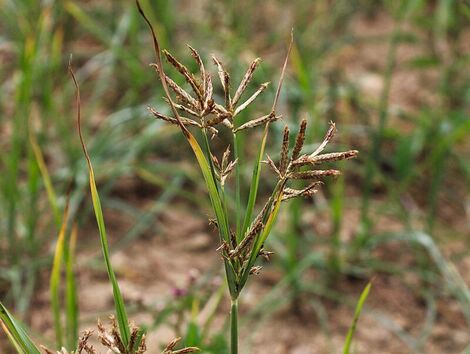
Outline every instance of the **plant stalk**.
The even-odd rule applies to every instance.
[[[231,302],[230,322],[231,342],[231,348],[230,353],[233,354],[238,354],[238,299],[232,299]]]

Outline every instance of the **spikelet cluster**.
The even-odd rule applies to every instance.
[[[97,325],[98,338],[101,344],[106,350],[106,354],[143,354],[147,352],[146,340],[144,335],[140,337],[138,327],[131,324],[131,332],[130,341],[128,347],[134,349],[126,349],[121,338],[115,318],[111,315],[109,329],[99,321]],[[85,331],[82,336],[81,336],[76,350],[70,351],[64,348],[58,351],[53,351],[43,346],[42,347],[46,354],[100,354],[101,352],[96,349],[90,344],[90,340],[93,334],[93,331]],[[175,349],[181,338],[176,338],[167,345],[162,354],[185,354],[197,352],[199,350],[195,347],[191,347],[180,349]]]
[[[182,124],[186,127],[195,127],[216,136],[221,126],[230,129],[234,134],[240,131],[268,125],[282,117],[275,112],[285,68],[284,67],[271,111],[238,126],[235,118],[242,111],[255,102],[256,98],[265,90],[269,82],[264,83],[244,101],[241,100],[261,60],[257,58],[250,64],[233,95],[231,91],[232,79],[222,63],[217,57],[213,56],[212,60],[215,65],[223,92],[224,101],[219,103],[215,102],[211,75],[206,69],[199,53],[189,45],[191,55],[199,66],[199,74],[194,74],[171,54],[164,49],[163,54],[167,60],[185,80],[191,92],[185,90],[167,75],[156,64],[152,64],[161,78],[165,79],[167,85],[176,97],[174,102],[169,96],[165,100],[179,111],[179,119],[162,114],[153,108],[149,107],[150,112],[157,118],[176,125]],[[224,258],[234,265],[237,275],[241,277],[243,273],[252,274],[259,274],[261,267],[251,265],[248,261],[251,254],[254,242],[264,230],[266,222],[272,214],[278,198],[283,201],[298,197],[311,197],[316,193],[324,178],[330,176],[338,176],[341,171],[334,169],[316,169],[321,163],[350,159],[357,156],[358,151],[352,150],[341,152],[323,153],[328,144],[335,137],[336,125],[331,122],[322,142],[313,152],[303,152],[307,126],[307,122],[304,118],[300,123],[292,152],[289,154],[290,140],[289,128],[285,126],[278,162],[276,164],[268,154],[264,162],[274,173],[277,179],[276,187],[271,196],[249,227],[239,242],[233,236],[229,242],[223,241],[219,248]],[[237,160],[230,161],[230,145],[220,160],[211,155],[215,175],[223,188],[229,175],[237,164]],[[304,180],[309,183],[305,188],[297,189],[289,187],[290,180]],[[257,255],[269,259],[271,253],[262,248]],[[250,265],[249,269],[244,268]]]
[[[234,118],[254,102],[259,95],[268,87],[269,82],[261,84],[257,90],[245,100],[241,100],[260,62],[258,57],[251,63],[233,95],[231,95],[231,77],[219,59],[213,55],[212,59],[217,69],[219,79],[223,90],[224,102],[218,104],[214,99],[214,90],[211,75],[206,69],[202,59],[198,52],[189,45],[188,47],[199,68],[199,74],[195,75],[184,65],[165,49],[163,53],[168,62],[181,74],[190,88],[191,92],[185,90],[164,73],[159,73],[160,67],[156,64],[151,64],[157,71],[160,77],[164,77],[167,85],[177,98],[173,105],[180,111],[180,120],[186,126],[191,126],[206,130],[214,136],[218,133],[218,126],[222,124],[235,132],[264,124],[269,121],[275,121],[281,117],[270,113],[254,119],[238,127],[235,126]],[[160,113],[153,108],[149,108],[150,112],[157,118],[176,125],[180,124],[177,119]]]

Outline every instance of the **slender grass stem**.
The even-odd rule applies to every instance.
[[[235,167],[235,187],[236,209],[235,213],[236,221],[236,234],[237,242],[241,242],[240,241],[242,237],[241,226],[241,184],[240,186],[241,180],[241,161],[239,157],[240,153],[239,148],[239,142],[237,134],[234,131],[233,137],[234,160],[237,160],[237,163]]]
[[[231,347],[230,353],[233,354],[238,354],[238,299],[233,299],[231,300],[230,325],[230,330],[231,336],[230,349]]]

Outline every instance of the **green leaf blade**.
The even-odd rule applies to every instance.
[[[241,239],[248,228],[250,224],[252,217],[253,212],[256,201],[258,188],[259,184],[261,169],[261,161],[264,154],[268,132],[268,124],[266,124],[263,136],[260,147],[254,167],[251,182],[249,197],[247,204],[245,215],[242,228],[237,234],[237,238]]]
[[[369,282],[364,289],[361,294],[355,309],[355,312],[352,324],[350,328],[349,329],[345,342],[343,350],[343,354],[349,354],[351,349],[351,345],[353,336],[355,332],[358,320],[361,313],[366,300],[369,294],[372,284],[373,283]]]
[[[7,334],[12,343],[20,354],[41,354],[40,350],[35,345],[27,334],[23,327],[8,311],[0,301],[0,323]]]

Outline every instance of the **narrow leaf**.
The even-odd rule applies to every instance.
[[[27,334],[23,327],[8,311],[0,301],[0,322],[7,335],[17,350],[19,354],[41,354],[40,350],[35,345]]]
[[[255,162],[253,171],[252,176],[250,189],[248,202],[246,207],[245,218],[244,216],[243,226],[241,230],[237,230],[237,238],[239,242],[241,238],[245,233],[249,226],[251,222],[254,206],[255,206],[261,171],[261,165],[262,159],[264,155],[266,143],[268,132],[269,124],[266,124],[257,157]]]
[[[79,85],[69,62],[69,70],[76,88],[77,120],[77,124],[79,136],[83,151],[86,159],[89,172],[89,180],[92,199],[96,219],[99,231],[101,246],[107,270],[108,276],[111,282],[113,291],[113,295],[117,320],[118,321],[121,338],[125,346],[128,345],[130,337],[130,331],[127,313],[125,307],[123,298],[114,272],[111,264],[107,237],[103,213],[99,196],[96,185],[92,164],[82,135],[81,126],[80,93]]]
[[[62,219],[62,224],[59,232],[54,255],[50,281],[50,286],[51,306],[53,314],[54,324],[56,339],[56,346],[59,350],[63,345],[63,330],[61,321],[60,290],[60,277],[62,265],[64,257],[64,252],[65,234],[67,227],[69,204],[69,200],[68,198],[64,211]]]
[[[60,229],[61,217],[58,205],[58,201],[48,170],[47,166],[45,162],[43,154],[39,145],[37,142],[34,134],[30,128],[29,140],[37,163],[42,176],[43,182],[45,187],[49,202],[51,206],[54,217],[55,225]]]
[[[78,232],[76,223],[74,224],[70,235],[68,244],[65,253],[66,286],[66,322],[67,342],[68,348],[76,348],[78,340],[78,334],[79,330],[78,325],[78,300],[74,270],[76,241]]]
[[[369,294],[371,287],[372,283],[370,282],[369,282],[364,289],[361,294],[357,304],[356,307],[354,316],[352,324],[348,332],[343,350],[343,354],[349,354],[353,336],[355,332],[357,323],[365,302]]]

